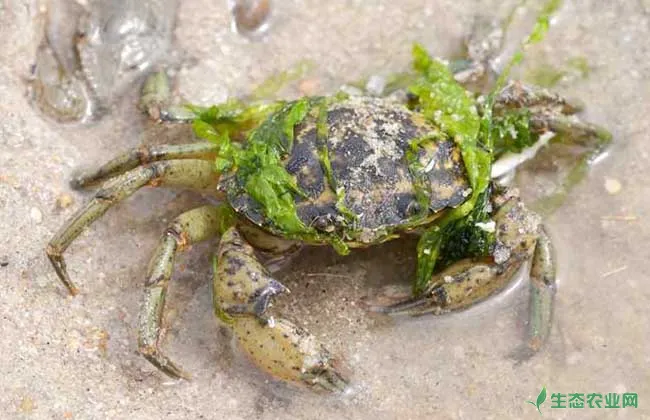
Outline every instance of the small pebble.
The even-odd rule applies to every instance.
[[[375,75],[370,77],[366,84],[365,88],[367,92],[371,95],[376,96],[381,96],[383,93],[385,88],[386,82],[385,77]]]
[[[573,365],[577,365],[583,358],[582,354],[583,353],[576,351],[570,353],[567,357],[567,364],[573,366]]]
[[[233,0],[231,11],[234,21],[234,26],[237,32],[247,35],[264,32],[268,26],[268,22],[271,12],[271,0]]]
[[[318,92],[319,88],[319,83],[318,79],[311,78],[309,79],[305,79],[300,82],[298,88],[301,94],[305,96],[313,96]]]
[[[465,349],[461,346],[454,346],[453,349],[453,354],[456,359],[464,359],[465,357]]]
[[[9,265],[9,257],[6,255],[0,255],[0,267],[5,267]]]
[[[56,202],[56,207],[59,209],[65,209],[69,207],[74,203],[74,199],[73,198],[70,194],[66,193],[62,193],[57,197]]]
[[[613,195],[617,194],[621,191],[622,187],[621,183],[617,180],[612,178],[605,178],[604,188],[609,194]]]
[[[489,222],[479,222],[475,223],[475,225],[485,232],[491,233],[495,232],[496,228],[495,230],[496,225],[494,221],[490,220]]]
[[[30,210],[30,217],[34,222],[38,224],[42,222],[43,218],[42,212],[37,208],[33,206]]]
[[[349,85],[343,85],[340,87],[340,91],[347,94],[351,96],[363,96],[363,91],[356,87]]]
[[[29,414],[33,412],[35,407],[35,404],[32,398],[28,396],[24,396],[26,397],[23,397],[19,405],[19,411],[25,413],[25,414]]]

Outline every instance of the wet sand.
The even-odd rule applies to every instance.
[[[101,163],[123,149],[138,145],[149,128],[134,111],[135,95],[126,96],[103,120],[89,126],[62,126],[42,118],[25,101],[25,82],[38,40],[34,37],[35,2],[13,1],[0,4],[0,171],[0,262],[9,264],[0,268],[0,404],[6,418],[256,419],[383,419],[538,418],[530,403],[546,384],[550,399],[541,407],[545,418],[650,418],[650,324],[648,320],[650,256],[648,148],[650,90],[650,4],[646,1],[566,1],[544,42],[531,50],[521,75],[542,64],[562,67],[570,58],[585,57],[590,68],[587,78],[571,77],[555,86],[557,92],[586,102],[585,118],[611,129],[615,144],[546,224],[556,245],[559,261],[557,307],[550,343],[530,361],[516,365],[508,356],[524,339],[528,289],[520,286],[464,313],[449,316],[394,319],[368,314],[361,303],[388,283],[408,284],[414,269],[414,241],[404,240],[341,257],[327,249],[309,249],[278,276],[293,292],[278,301],[277,309],[310,329],[335,352],[344,356],[356,374],[349,394],[325,397],[272,382],[244,361],[215,321],[211,305],[209,254],[215,243],[201,244],[179,258],[170,293],[166,343],[167,354],[193,375],[192,382],[175,382],[162,375],[136,352],[136,328],[143,278],[150,253],[169,220],[201,200],[197,195],[146,189],[119,205],[84,233],[67,251],[69,270],[83,292],[74,299],[65,294],[43,252],[48,239],[90,194],[70,190],[67,183],[76,168]],[[251,42],[232,32],[225,2],[197,0],[181,2],[175,43],[191,60],[181,73],[178,88],[182,96],[205,105],[247,92],[257,83],[305,58],[316,64],[299,87],[312,93],[331,93],[343,83],[372,75],[386,75],[409,68],[411,43],[418,40],[437,56],[448,56],[457,50],[475,15],[504,16],[510,5],[494,1],[437,1],[367,2],[343,0],[324,2],[276,1],[272,27],[263,41]],[[551,409],[550,393],[638,393],[639,409]],[[519,177],[525,195],[535,196],[546,185],[529,176]],[[611,195],[604,186],[608,178],[621,182],[620,192]],[[68,193],[75,203],[58,209],[56,200]],[[295,84],[281,94],[297,95]]]

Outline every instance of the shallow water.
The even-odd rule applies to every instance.
[[[270,382],[237,354],[212,317],[207,254],[215,244],[199,245],[180,258],[170,297],[166,347],[169,355],[193,375],[193,382],[171,382],[135,353],[137,312],[141,296],[141,284],[149,254],[167,221],[199,199],[192,194],[145,190],[119,206],[87,231],[68,251],[68,264],[83,293],[74,299],[66,296],[43,253],[46,241],[87,195],[69,190],[67,182],[76,168],[103,162],[120,150],[139,144],[147,127],[133,110],[136,96],[125,97],[106,118],[91,126],[61,126],[43,119],[26,103],[24,82],[36,49],[36,2],[11,1],[0,4],[0,99],[0,255],[9,265],[0,268],[0,376],[0,404],[9,418],[264,418],[401,418],[537,418],[534,407],[524,401],[534,400],[544,384],[550,393],[638,393],[638,409],[551,409],[549,400],[541,407],[545,418],[650,418],[650,323],[647,316],[650,288],[645,278],[650,269],[647,168],[650,92],[650,3],[643,1],[566,1],[544,42],[532,49],[522,75],[539,63],[560,66],[572,57],[586,57],[591,70],[586,78],[572,77],[554,90],[586,102],[585,117],[613,131],[615,144],[547,223],[557,249],[559,262],[557,308],[550,342],[537,356],[519,366],[507,357],[524,338],[527,300],[525,287],[517,287],[465,313],[436,318],[390,319],[365,313],[362,300],[388,283],[408,284],[414,268],[413,241],[399,241],[341,258],[326,248],[305,251],[289,269],[282,270],[281,279],[293,292],[277,305],[347,359],[355,373],[353,389],[346,396],[324,397]],[[346,82],[375,74],[385,75],[408,68],[411,42],[420,41],[436,55],[447,56],[456,51],[476,15],[505,16],[511,5],[493,1],[435,1],[369,2],[338,0],[326,2],[276,1],[272,23],[264,39],[252,42],[232,32],[226,2],[194,0],[181,2],[176,33],[178,49],[188,55],[190,63],[180,73],[179,92],[196,102],[211,103],[247,92],[257,83],[305,58],[316,64],[301,86],[310,93],[330,92]],[[546,184],[522,175],[525,195],[535,195]],[[623,188],[615,195],[603,187],[608,178],[619,180]],[[71,194],[75,204],[60,210],[55,202],[63,194]],[[298,94],[294,85],[281,93]]]

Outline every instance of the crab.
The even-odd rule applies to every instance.
[[[518,82],[501,83],[490,96],[468,94],[443,63],[431,59],[421,47],[415,47],[415,66],[419,74],[407,90],[382,97],[338,95],[249,105],[236,101],[207,108],[192,106],[179,110],[156,109],[155,114],[163,119],[191,122],[198,140],[187,144],[138,147],[120,155],[99,168],[79,174],[71,183],[76,189],[104,184],[87,204],[76,212],[50,240],[46,252],[59,278],[73,296],[79,292],[68,273],[63,254],[80,233],[113,206],[145,186],[192,188],[213,197],[210,203],[182,213],[166,228],[150,260],[144,283],[144,299],[138,321],[138,351],[166,375],[188,379],[189,375],[165,355],[162,346],[162,318],[176,254],[199,242],[219,237],[213,260],[213,303],[216,316],[232,333],[245,353],[261,368],[280,380],[304,384],[316,390],[341,391],[351,382],[348,367],[309,332],[283,315],[270,312],[272,301],[289,291],[270,270],[305,245],[331,246],[340,254],[390,241],[405,235],[419,235],[418,264],[412,297],[386,306],[370,306],[371,310],[394,314],[438,314],[465,309],[505,289],[518,271],[530,261],[530,305],[527,338],[518,357],[530,357],[542,347],[550,334],[555,292],[555,263],[552,242],[539,216],[524,205],[516,190],[499,184],[527,156],[547,143],[553,135],[589,147],[572,172],[572,178],[561,185],[551,202],[556,203],[610,138],[605,131],[576,117],[580,107],[553,93]],[[154,98],[163,77],[155,73],[145,85],[145,93]]]

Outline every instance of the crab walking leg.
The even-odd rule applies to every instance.
[[[72,295],[78,294],[78,290],[70,278],[67,271],[63,253],[79,234],[88,226],[100,217],[112,206],[128,197],[144,186],[179,186],[200,189],[215,188],[219,178],[215,173],[211,162],[200,160],[171,160],[151,163],[128,172],[113,180],[107,185],[100,189],[88,203],[74,214],[49,242],[46,251],[49,258],[59,278],[68,289]]]
[[[257,365],[279,379],[303,383],[312,387],[333,391],[344,389],[348,382],[342,371],[343,367],[309,332],[287,320],[280,318],[267,317],[265,313],[270,304],[270,299],[277,294],[289,291],[285,287],[271,277],[265,267],[256,259],[253,249],[243,238],[235,228],[231,228],[223,234],[214,262],[214,305],[217,316],[232,330],[240,345]]]
[[[144,300],[141,309],[139,320],[138,350],[143,356],[167,375],[177,378],[189,378],[189,376],[168,359],[160,350],[163,330],[162,326],[163,314],[168,285],[173,269],[176,253],[186,249],[193,244],[213,238],[224,230],[224,225],[231,221],[229,208],[225,206],[203,206],[184,213],[179,216],[170,224],[161,238],[149,264],[146,276]]]
[[[520,81],[509,81],[499,93],[496,99],[495,108],[498,112],[498,108],[517,109],[531,109],[534,116],[536,111],[548,111],[559,114],[570,115],[579,112],[583,109],[583,104],[578,102],[568,100],[546,89],[526,84]]]
[[[160,70],[149,75],[144,82],[140,98],[139,108],[153,121],[162,121],[176,123],[189,123],[196,119],[196,115],[185,107],[169,105],[172,99],[172,90],[169,78],[165,70]]]
[[[71,182],[71,186],[76,189],[87,188],[102,182],[145,164],[165,160],[195,159],[206,160],[212,160],[216,157],[217,145],[213,143],[203,142],[198,142],[189,144],[175,145],[144,146],[132,149],[111,160],[97,169],[83,172],[74,176]]]
[[[530,314],[528,347],[531,353],[537,352],[549,336],[552,321],[554,301],[556,290],[556,270],[554,252],[550,238],[542,225],[533,257],[530,275]]]
[[[527,109],[531,111],[530,126],[532,131],[540,135],[540,143],[528,149],[535,149],[531,156],[550,139],[551,143],[561,142],[583,146],[587,149],[576,161],[555,191],[549,195],[540,199],[530,207],[544,216],[553,212],[563,203],[571,189],[585,177],[591,164],[602,154],[611,141],[612,137],[610,133],[602,127],[582,121],[574,114],[582,110],[582,104],[569,101],[564,98],[545,89],[530,86],[520,82],[512,81],[507,84],[497,97],[495,108],[497,114],[504,109]],[[550,132],[556,135],[551,139],[547,136]],[[498,171],[500,176],[505,170]],[[517,165],[524,161],[517,161]],[[496,168],[498,164],[493,169],[493,175]]]
[[[581,154],[555,190],[547,196],[541,198],[531,205],[534,210],[543,215],[551,214],[561,206],[570,192],[588,173],[590,167],[604,152],[611,142],[612,135],[602,128],[595,125],[583,122],[573,116],[556,116],[547,122],[549,129],[559,134],[553,141],[557,142],[561,141],[570,144],[578,144],[588,149]]]

